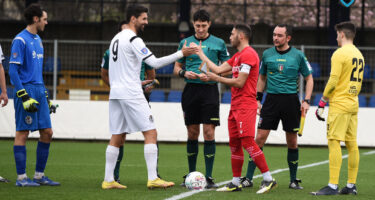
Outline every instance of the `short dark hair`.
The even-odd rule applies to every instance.
[[[245,36],[249,41],[251,37],[251,27],[249,25],[243,24],[236,24],[235,26],[234,24],[234,29],[235,29],[240,32],[244,33]]]
[[[129,23],[132,16],[133,16],[137,18],[143,13],[148,13],[148,8],[145,7],[140,5],[134,4],[136,5],[132,5],[128,6],[126,13],[126,21]]]
[[[122,27],[123,25],[129,23],[125,20],[121,21],[118,25],[118,32],[121,32],[122,31]]]
[[[342,22],[338,24],[335,25],[335,30],[341,32],[343,32],[346,38],[349,39],[354,40],[356,33],[356,29],[355,25],[351,22],[349,21],[345,21],[347,22]]]
[[[42,17],[43,13],[44,10],[42,10],[39,4],[33,3],[34,4],[30,4],[24,11],[24,15],[27,25],[30,25],[34,23],[33,18],[35,16],[40,17],[38,18]]]
[[[194,22],[196,21],[209,22],[210,20],[210,16],[208,12],[206,10],[202,9],[197,11],[196,11],[193,16],[193,20]]]
[[[279,24],[275,27],[279,27],[287,29],[286,30],[286,36],[292,36],[293,30],[294,29],[290,26],[286,24]]]

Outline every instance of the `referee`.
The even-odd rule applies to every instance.
[[[299,185],[301,181],[296,178],[297,174],[299,152],[297,141],[297,133],[299,129],[301,111],[306,112],[309,108],[311,95],[313,88],[313,80],[311,67],[304,54],[300,51],[288,44],[291,39],[292,30],[290,26],[284,24],[280,24],[275,27],[273,34],[273,39],[274,47],[268,49],[264,51],[261,62],[259,78],[257,86],[257,95],[258,107],[260,114],[256,139],[256,143],[262,148],[266,141],[271,130],[276,130],[281,119],[283,128],[286,134],[286,140],[288,149],[287,160],[289,166],[290,176],[290,181],[289,188],[298,190],[304,188]],[[252,180],[255,168],[255,164],[250,157],[247,175],[242,180],[243,187],[252,187]],[[297,95],[299,74],[303,75],[306,81],[305,98],[301,104]],[[267,93],[267,97],[262,108],[261,103],[265,88]]]

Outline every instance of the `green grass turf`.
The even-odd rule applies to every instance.
[[[16,172],[13,154],[13,141],[7,140],[0,140],[0,176],[10,179],[12,183],[0,183],[0,199],[126,199],[151,199],[155,200],[168,198],[189,191],[179,186],[182,180],[182,176],[187,173],[186,144],[160,144],[159,172],[164,179],[175,182],[177,186],[165,190],[161,189],[148,190],[146,187],[147,175],[143,152],[143,143],[126,143],[124,157],[120,172],[121,181],[129,188],[124,190],[101,190],[101,184],[104,174],[106,142],[76,142],[54,141],[50,150],[50,154],[45,173],[53,180],[59,181],[63,185],[56,187],[20,188],[15,186]],[[299,170],[298,177],[303,180],[302,186],[306,189],[299,191],[288,190],[289,178],[289,172],[285,171],[274,175],[279,185],[276,189],[267,194],[261,195],[255,195],[262,178],[254,179],[255,187],[246,189],[241,192],[229,193],[221,193],[213,191],[207,191],[191,196],[185,199],[289,199],[315,199],[319,198],[330,199],[352,199],[352,196],[315,197],[308,194],[312,191],[316,191],[328,183],[328,164]],[[371,163],[375,163],[375,154],[365,156],[361,155],[360,165],[357,185],[359,194],[355,199],[373,199],[374,195],[373,185],[374,175]],[[217,149],[213,175],[217,183],[231,179],[230,154],[228,145],[220,144]],[[286,157],[287,147],[266,146],[264,150],[271,171],[278,169],[287,168]],[[327,148],[320,148],[300,147],[300,166],[329,159]],[[27,175],[32,178],[35,169],[36,147],[37,142],[31,139],[27,144]],[[341,188],[346,184],[347,170],[347,159],[343,159],[343,164],[341,172],[340,184]],[[204,173],[203,145],[200,145],[197,170]],[[245,176],[247,165],[247,159],[245,159],[243,174]],[[374,149],[360,149],[361,153]],[[342,154],[346,154],[345,149]]]

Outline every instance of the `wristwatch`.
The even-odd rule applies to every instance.
[[[310,105],[310,99],[304,99],[303,102],[305,102]]]

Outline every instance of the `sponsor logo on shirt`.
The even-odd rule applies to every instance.
[[[148,52],[148,50],[145,46],[142,50],[141,48],[141,52],[146,55]]]
[[[41,59],[43,58],[43,54],[37,54],[34,50],[32,53],[33,58],[36,59],[34,58]]]

